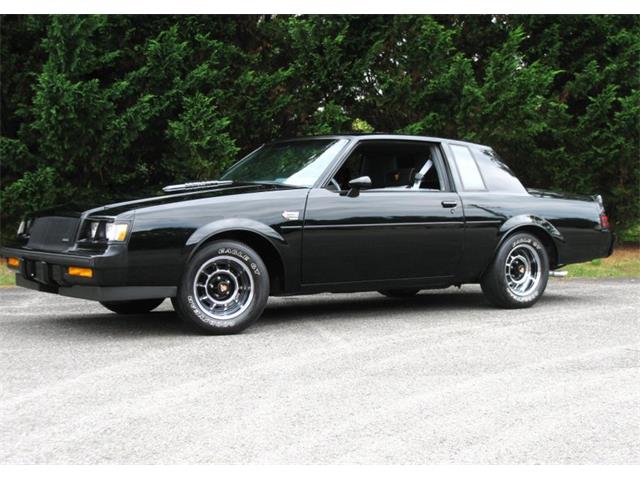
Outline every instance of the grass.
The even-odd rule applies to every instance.
[[[588,262],[563,267],[562,270],[567,270],[569,273],[569,277],[586,277],[595,278],[618,277],[640,277],[640,245],[630,245],[618,246],[611,257],[602,259],[598,259]]]
[[[5,286],[11,286],[15,285],[15,273],[9,269],[3,260],[0,264],[0,287]]]
[[[636,277],[640,277],[640,244],[630,245],[618,246],[611,257],[603,259],[598,259],[588,262],[562,267],[569,272],[569,278],[574,277],[587,278]],[[0,287],[15,286],[15,275],[3,261],[0,265]]]

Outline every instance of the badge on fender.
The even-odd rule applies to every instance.
[[[285,220],[292,221],[299,220],[299,212],[297,211],[286,211],[286,210],[282,212],[282,216]]]

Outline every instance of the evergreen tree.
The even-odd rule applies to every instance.
[[[1,16],[0,21],[0,155],[2,235],[11,237],[17,220],[28,211],[66,201],[96,200],[123,193],[145,195],[170,182],[217,177],[232,161],[261,143],[276,138],[357,130],[411,133],[465,139],[493,145],[528,186],[554,188],[581,193],[603,193],[613,220],[624,227],[640,220],[640,22],[638,16],[395,16],[373,15],[351,16]]]

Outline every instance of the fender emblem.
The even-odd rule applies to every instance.
[[[292,221],[299,220],[299,212],[297,211],[286,211],[286,210],[282,212],[282,216],[285,220]]]

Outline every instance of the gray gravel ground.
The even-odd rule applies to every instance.
[[[411,300],[391,300],[374,293],[271,299],[262,321],[243,334],[225,337],[199,336],[183,332],[168,301],[151,315],[124,317],[109,313],[98,304],[12,288],[0,289],[1,394],[0,413],[0,463],[238,463],[242,462],[295,463],[640,463],[640,280],[595,281],[560,280],[551,282],[541,303],[526,311],[495,310],[486,305],[478,287],[426,292]]]

